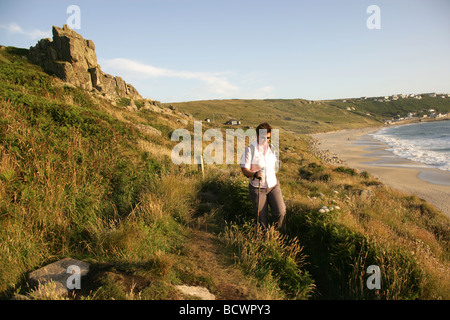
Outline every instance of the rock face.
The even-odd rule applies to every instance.
[[[65,81],[89,91],[95,90],[106,95],[104,96],[136,99],[142,99],[142,97],[132,85],[126,83],[122,78],[113,76],[103,72],[98,64],[93,41],[85,39],[65,24],[62,28],[52,26],[53,40],[48,38],[42,39],[33,47],[31,47],[28,58],[30,62],[41,66],[45,71],[55,75]]]

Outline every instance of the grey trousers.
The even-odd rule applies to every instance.
[[[249,194],[253,204],[255,216],[259,215],[259,220],[264,229],[268,227],[269,217],[269,211],[268,207],[270,206],[272,215],[275,221],[275,229],[278,230],[282,227],[283,222],[286,212],[286,207],[282,195],[280,186],[278,182],[275,186],[271,188],[261,188],[259,196],[259,205],[258,202],[258,188],[253,186],[249,183]]]

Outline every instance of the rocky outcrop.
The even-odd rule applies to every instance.
[[[121,78],[110,75],[103,72],[97,62],[94,42],[91,40],[87,40],[73,30],[68,26],[64,24],[63,28],[52,26],[53,40],[48,38],[40,40],[35,46],[30,48],[28,57],[29,61],[40,66],[47,72],[55,75],[64,81],[90,91],[98,91],[106,96],[113,97],[136,99],[142,99],[141,95],[132,85],[128,84]]]

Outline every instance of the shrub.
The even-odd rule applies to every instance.
[[[351,168],[341,166],[337,168],[332,171],[344,173],[351,176],[356,176],[357,174],[356,170],[355,170]]]
[[[312,182],[318,181],[327,182],[331,180],[331,175],[327,173],[324,173],[324,168],[322,165],[318,165],[315,163],[311,163],[306,167],[300,167],[299,170],[299,174],[301,178]]]
[[[120,98],[119,102],[118,103],[119,106],[125,107],[130,105],[131,101],[131,99],[127,98]]]

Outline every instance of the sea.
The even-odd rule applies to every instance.
[[[403,158],[424,164],[431,167],[446,171],[450,171],[450,121],[433,121],[429,122],[423,122],[398,126],[386,127],[376,132],[369,134],[374,138],[389,146],[388,150],[398,157]]]

